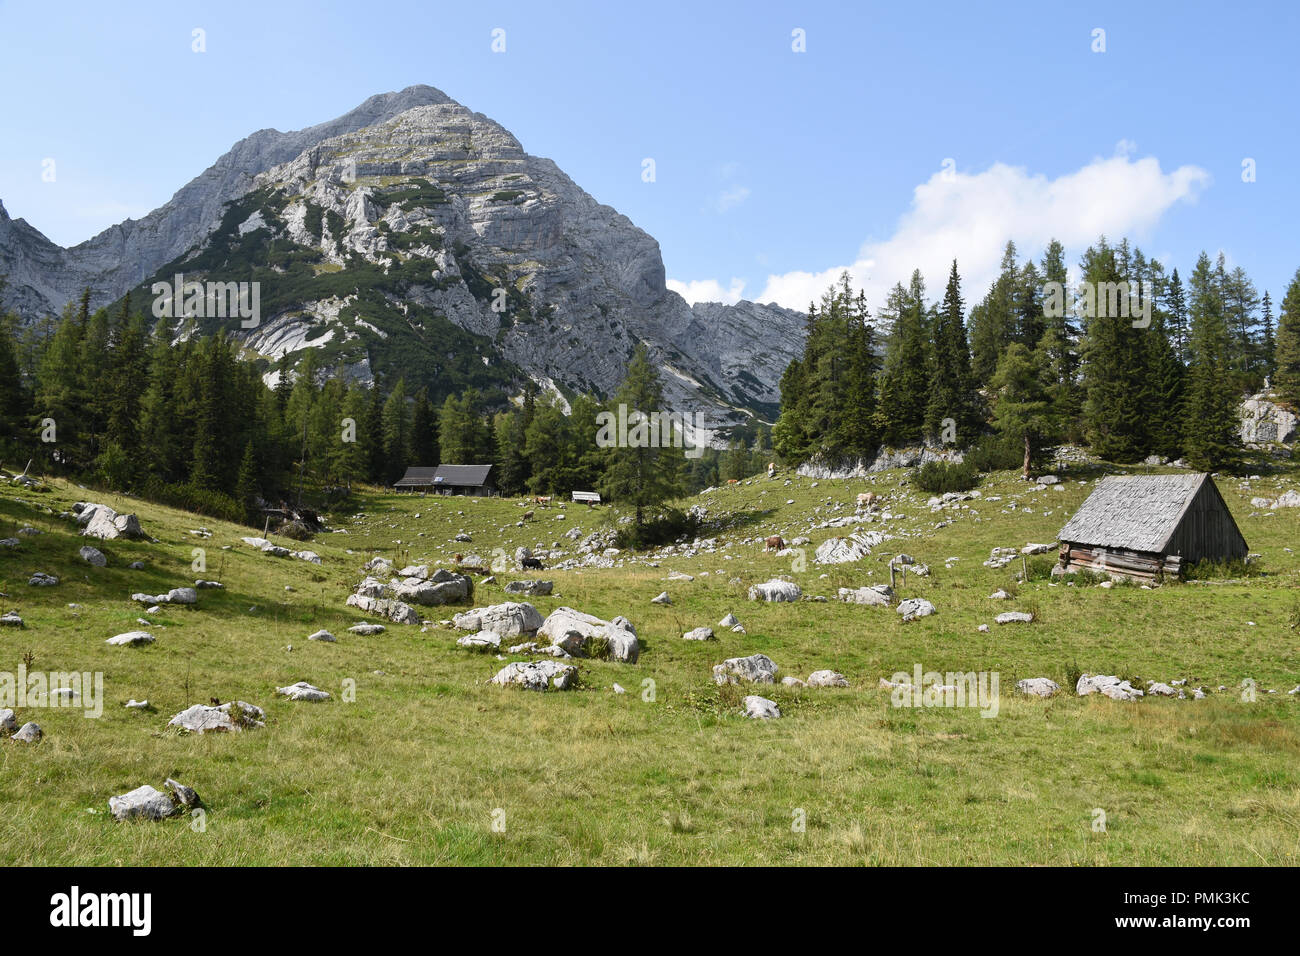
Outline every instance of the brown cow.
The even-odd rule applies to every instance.
[[[735,485],[739,483],[737,479],[728,479],[727,482],[728,485]]]
[[[781,536],[777,535],[773,535],[765,538],[765,551],[779,551],[784,549],[785,544]]]

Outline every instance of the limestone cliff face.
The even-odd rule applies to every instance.
[[[722,426],[753,412],[769,417],[779,399],[776,381],[803,344],[803,316],[774,305],[701,303],[692,308],[667,288],[659,244],[624,216],[588,195],[551,161],[529,155],[506,129],[427,86],[371,98],[338,120],[293,133],[263,130],[243,140],[162,207],[139,221],[127,221],[78,246],[62,250],[25,223],[0,214],[0,268],[9,278],[6,302],[26,315],[56,311],[89,285],[95,304],[107,303],[134,289],[147,297],[149,281],[184,270],[187,279],[261,282],[263,307],[260,327],[249,332],[227,325],[273,373],[292,366],[305,348],[320,348],[327,367],[344,367],[355,378],[418,373],[410,364],[427,351],[427,379],[455,360],[433,355],[442,348],[567,389],[612,393],[637,343],[644,342],[661,368],[669,402],[674,409],[705,409]],[[178,335],[212,331],[212,323],[181,321]]]

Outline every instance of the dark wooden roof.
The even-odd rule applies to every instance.
[[[479,487],[487,484],[492,465],[467,465],[445,464],[437,467],[433,480],[435,484],[440,485],[466,487]]]
[[[432,485],[437,468],[430,466],[425,467],[416,466],[408,468],[404,476],[395,483],[395,487],[413,486]]]

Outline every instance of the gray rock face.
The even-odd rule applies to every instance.
[[[485,651],[490,650],[495,651],[500,649],[502,640],[501,635],[489,630],[484,630],[471,635],[467,635],[460,638],[456,642],[458,646],[474,650],[480,650]]]
[[[779,708],[775,702],[757,695],[748,695],[743,700],[746,716],[752,719],[776,719],[782,717]]]
[[[741,681],[771,684],[775,682],[775,675],[778,669],[777,665],[765,655],[759,653],[748,657],[727,659],[722,663],[714,666],[712,670],[715,683],[719,685],[737,683]]]
[[[545,691],[549,686],[559,690],[568,690],[577,678],[577,669],[574,665],[564,664],[557,660],[527,662],[512,662],[498,672],[489,682],[501,686],[518,686],[528,690]]]
[[[79,557],[93,566],[100,567],[105,567],[107,563],[105,555],[97,549],[89,546],[84,546],[79,549]]]
[[[815,562],[822,564],[838,564],[858,561],[871,553],[872,549],[884,540],[886,536],[880,532],[870,531],[868,532],[856,532],[846,537],[833,537],[822,543],[815,551]]]
[[[365,613],[385,618],[395,623],[418,625],[422,622],[419,614],[410,606],[401,601],[393,599],[373,597],[361,594],[353,594],[348,597],[345,603],[349,606],[356,607]]]
[[[12,734],[18,728],[13,709],[4,708],[0,710],[0,732]]]
[[[759,600],[769,602],[793,602],[799,600],[802,595],[802,589],[795,583],[774,579],[767,582],[751,586],[747,592],[749,600]]]
[[[108,802],[111,813],[115,820],[122,822],[134,819],[159,820],[169,817],[177,813],[177,807],[170,796],[148,785],[144,785],[134,790],[119,796],[111,797]]]
[[[1296,441],[1298,420],[1294,413],[1271,400],[1268,393],[1262,392],[1248,397],[1238,408],[1241,441],[1247,445],[1265,445],[1273,443],[1289,444]]]
[[[373,262],[392,259],[393,250],[428,259],[430,282],[410,288],[406,301],[440,313],[465,330],[496,338],[498,355],[541,381],[550,380],[583,391],[613,392],[623,378],[629,344],[645,340],[663,377],[668,409],[704,409],[721,424],[740,420],[732,405],[771,412],[779,400],[778,377],[802,349],[804,316],[776,305],[699,303],[692,307],[667,287],[658,243],[614,210],[595,201],[549,160],[529,155],[507,130],[427,86],[373,97],[340,119],[294,133],[263,130],[243,140],[165,205],[137,222],[128,220],[71,249],[61,249],[23,221],[13,222],[0,206],[0,270],[10,278],[4,301],[30,316],[56,313],[84,287],[92,288],[92,308],[109,303],[171,262],[184,260],[218,226],[227,204],[257,189],[271,189],[274,216],[247,224],[322,252],[329,261],[342,265],[349,253]],[[315,323],[346,339],[356,328],[339,319],[337,302],[316,301],[283,316],[268,316],[244,337],[249,348],[275,358],[304,346]],[[470,272],[501,277],[538,311],[545,303],[547,322],[504,322]],[[400,179],[440,188],[441,199],[389,205],[380,194]],[[338,218],[339,232],[307,229],[307,201]],[[346,362],[363,379],[374,376],[365,351]]]
[[[35,572],[31,577],[28,582],[30,586],[39,587],[47,587],[56,586],[60,580],[57,577],[43,572]]]

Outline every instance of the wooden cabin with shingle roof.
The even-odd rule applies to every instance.
[[[1203,474],[1112,476],[1101,479],[1094,490],[1058,534],[1060,561],[1056,574],[1085,570],[1151,581],[1164,575],[1180,576],[1187,565],[1203,560],[1245,559],[1249,548],[1212,478]]]

